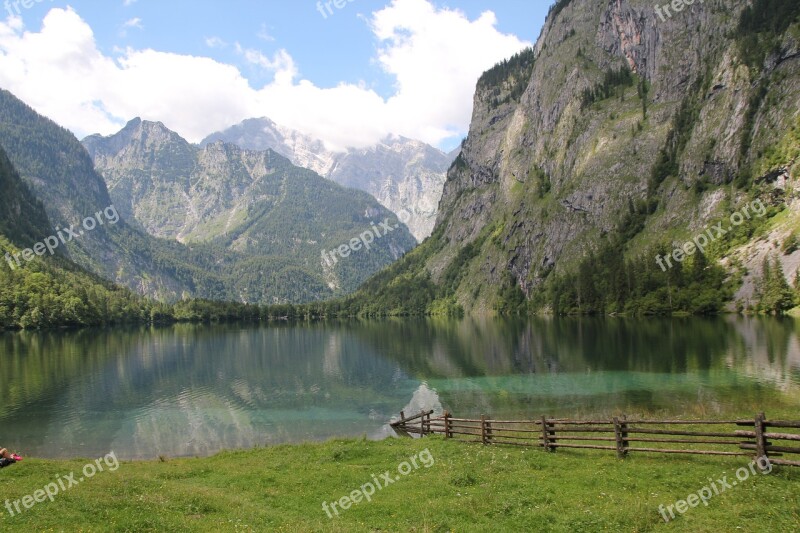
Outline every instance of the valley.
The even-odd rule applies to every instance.
[[[177,1],[160,4],[126,1],[116,6],[30,4],[0,20],[0,450],[0,531],[799,531],[800,401],[800,4],[795,0],[707,0],[703,1],[593,0],[517,1],[363,0],[323,5],[270,1],[249,6]]]

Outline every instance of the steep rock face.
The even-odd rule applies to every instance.
[[[160,123],[146,122],[136,119],[111,137],[91,136],[84,140],[84,144],[107,183],[112,197],[121,210],[152,236],[188,243],[219,246],[234,256],[233,283],[238,289],[237,299],[262,302],[308,301],[352,291],[364,280],[414,247],[415,241],[405,226],[399,225],[392,214],[367,193],[345,188],[307,169],[297,167],[271,149],[265,151],[247,150],[220,141],[200,147],[192,145]],[[346,244],[387,219],[391,220],[392,233],[376,238],[370,249],[335,260],[321,254]]]
[[[424,143],[401,137],[388,138],[374,147],[350,151],[337,157],[333,167],[325,176],[345,186],[357,188],[369,192],[384,206],[408,221],[407,225],[419,242],[431,235],[438,212],[438,203],[440,199],[446,172],[452,160],[440,151]]]
[[[763,155],[773,146],[780,144],[799,118],[800,78],[796,25],[780,38],[778,50],[769,55],[763,68],[747,68],[733,35],[745,0],[700,2],[662,21],[651,2],[636,0],[562,0],[548,19],[535,48],[524,57],[488,71],[477,85],[470,133],[444,187],[435,234],[438,240],[426,265],[435,282],[467,244],[477,242],[480,250],[461,267],[465,272],[455,296],[466,309],[491,309],[507,272],[528,298],[534,296],[551,274],[570,270],[603,238],[616,232],[630,207],[638,202],[656,202],[658,210],[648,214],[643,228],[628,245],[629,254],[642,253],[648,244],[670,240],[682,242],[714,219],[727,214],[747,194],[730,183],[752,167],[756,181],[777,166]],[[653,183],[654,169],[662,151],[672,155],[677,170]],[[616,83],[614,73],[630,69],[630,83]],[[796,178],[796,161],[778,161],[792,177]],[[754,92],[763,79],[766,93],[754,103]]]
[[[398,214],[404,211],[403,218],[407,220],[407,225],[417,240],[422,241],[431,233],[438,211],[438,204],[447,169],[455,156],[444,153],[422,142],[400,137],[391,137],[372,147],[338,152],[329,151],[320,140],[290,129],[279,126],[267,118],[247,120],[222,132],[212,134],[200,144],[206,145],[219,141],[235,144],[248,150],[260,150],[271,149],[288,158],[297,166],[310,169],[325,177],[345,186],[359,189],[374,195],[383,206]]]
[[[135,119],[116,135],[106,139],[99,136],[88,137],[83,142],[97,169],[101,171],[109,191],[122,215],[148,233],[157,237],[181,239],[180,230],[173,219],[175,206],[183,203],[184,197],[169,186],[158,182],[156,175],[165,173],[170,174],[178,173],[182,166],[194,159],[194,149],[190,144],[160,124],[146,125],[139,119]],[[180,175],[180,181],[174,184],[177,189],[188,185],[189,175]],[[154,214],[153,220],[141,215],[145,212]]]

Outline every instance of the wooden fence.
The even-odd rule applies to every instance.
[[[391,427],[399,434],[407,436],[439,434],[449,439],[493,445],[535,446],[553,452],[560,448],[603,450],[615,452],[622,459],[632,452],[758,457],[769,457],[770,463],[778,465],[800,466],[800,457],[786,458],[800,453],[800,431],[784,432],[775,430],[800,430],[800,421],[768,420],[764,413],[757,414],[753,420],[666,420],[628,419],[624,416],[606,420],[574,420],[542,417],[538,420],[491,420],[484,416],[479,419],[454,418],[446,411],[443,416],[433,417],[433,411],[422,411],[416,415],[408,417],[402,412],[399,420],[391,423]]]

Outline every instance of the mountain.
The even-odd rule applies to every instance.
[[[295,165],[309,169],[344,186],[360,189],[373,195],[382,205],[401,216],[415,237],[420,242],[430,235],[438,212],[438,205],[446,172],[454,158],[424,143],[402,137],[389,137],[373,147],[336,152],[328,150],[322,141],[276,124],[267,118],[247,120],[224,131],[213,134],[201,142],[203,146],[221,141],[235,144],[245,149],[256,150],[271,149],[291,160]]]
[[[58,251],[54,254],[45,253],[26,257],[24,250],[36,247],[36,243],[51,242],[45,240],[57,234],[50,222],[43,206],[24,183],[4,151],[0,146],[0,187],[4,191],[0,201],[0,321],[0,331],[7,329],[67,326],[90,326],[142,322],[151,317],[152,305],[128,291],[115,286],[85,271],[67,259]]]
[[[202,152],[206,175],[193,175],[196,187],[167,189],[168,183],[156,180],[162,190],[148,190],[153,216],[164,222],[177,220],[159,205],[182,206],[170,194],[183,190],[197,195],[192,208],[204,209],[203,202],[216,202],[223,207],[203,211],[208,218],[197,222],[195,239],[183,244],[173,238],[180,232],[163,232],[164,238],[157,238],[141,230],[145,225],[129,215],[135,214],[130,199],[113,198],[84,146],[68,131],[40,115],[7,91],[0,90],[0,143],[25,185],[43,206],[51,230],[29,242],[40,230],[18,241],[20,246],[29,245],[68,229],[76,234],[57,249],[59,254],[89,272],[139,293],[167,302],[190,298],[270,304],[311,302],[345,293],[414,246],[414,239],[391,214],[365,193],[348,190],[292,164],[273,153],[251,154],[233,146],[210,147],[204,150],[184,145],[166,132],[159,132],[175,142],[162,145],[166,152],[154,151],[153,173],[159,178],[182,172]],[[351,254],[347,246],[341,251],[349,257],[329,256],[326,262],[322,253],[350,242],[387,219],[392,232],[385,238],[374,239],[371,249]],[[243,182],[229,190],[234,194],[255,194],[246,199],[226,197],[226,188],[238,180],[254,180],[250,187]],[[8,209],[27,209],[32,200],[19,199]],[[21,227],[8,231],[22,236]],[[16,222],[9,216],[5,225]]]
[[[203,300],[185,300],[168,305],[145,298],[88,272],[70,260],[60,239],[66,232],[51,224],[43,205],[33,194],[13,166],[4,149],[0,146],[0,186],[4,192],[0,200],[0,323],[0,331],[4,330],[99,326],[167,324],[177,322],[252,322],[283,317],[292,306],[277,306],[272,313],[253,305],[214,302]]]
[[[209,251],[192,250],[178,243],[155,239],[137,231],[122,219],[113,224],[105,219],[105,209],[113,216],[113,204],[103,180],[95,171],[91,159],[81,144],[69,131],[40,115],[9,92],[0,89],[0,143],[5,149],[9,159],[33,194],[42,202],[52,228],[70,228],[80,235],[66,242],[59,250],[65,256],[89,271],[140,293],[166,300],[173,300],[188,296],[201,296],[223,300],[231,295],[221,277],[212,272],[218,255]],[[96,219],[92,231],[81,229],[84,221],[90,217]]]
[[[766,301],[773,289],[786,296],[786,279],[799,265],[800,206],[795,194],[800,146],[800,5],[794,0],[739,0],[697,3],[661,19],[649,0],[560,0],[554,4],[536,45],[485,73],[477,84],[470,133],[447,177],[434,234],[416,250],[368,282],[359,294],[344,305],[349,311],[407,313],[465,310],[474,312],[631,313],[717,312],[726,305],[766,312],[781,311]]]
[[[82,141],[107,185],[112,199],[122,215],[153,236],[194,245],[214,246],[235,257],[234,284],[238,300],[269,303],[292,301],[309,301],[353,291],[368,277],[400,257],[415,246],[415,240],[395,216],[365,192],[345,188],[321,177],[313,171],[297,167],[273,150],[245,150],[236,145],[217,142],[200,147],[192,145],[161,124],[134,119],[116,134],[108,137],[92,136]],[[346,252],[346,258],[327,253],[346,244],[360,249]],[[366,245],[355,243],[366,232],[371,232]]]
[[[0,233],[18,248],[24,248],[38,241],[46,235],[50,235],[53,231],[43,205],[31,192],[21,179],[8,158],[5,150],[0,147],[0,190],[4,191],[0,199]]]

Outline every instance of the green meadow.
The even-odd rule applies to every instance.
[[[0,514],[1,531],[287,531],[370,531],[553,531],[576,532],[615,531],[800,531],[800,469],[775,466],[770,474],[757,474],[717,495],[666,524],[659,511],[659,505],[671,505],[724,476],[734,481],[736,469],[748,465],[748,459],[640,454],[619,461],[613,453],[563,450],[551,454],[538,449],[468,444],[431,437],[423,439],[390,439],[378,442],[358,439],[223,452],[209,458],[161,459],[141,462],[121,462],[115,472],[103,472],[13,517],[5,507]],[[0,493],[12,501],[34,493],[54,480],[76,472],[76,479],[89,459],[51,461],[32,458],[0,471]],[[366,499],[327,515],[322,503],[337,502],[387,472],[396,480]],[[422,453],[433,459],[400,476],[397,467]]]

